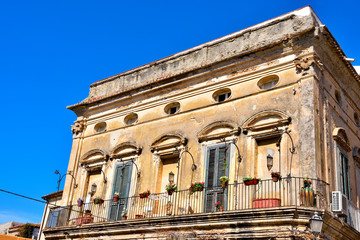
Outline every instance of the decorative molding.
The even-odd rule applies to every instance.
[[[317,55],[312,55],[308,56],[300,56],[294,59],[294,63],[296,67],[297,71],[297,73],[300,73],[309,69],[312,64],[315,63],[322,71],[323,69],[323,63],[322,63]]]
[[[355,161],[359,164],[360,164],[360,148],[358,147],[354,147],[353,150],[353,157]]]
[[[110,159],[127,157],[136,155],[137,156],[141,154],[142,150],[142,148],[138,147],[135,143],[131,142],[126,142],[116,145],[110,154]]]
[[[291,117],[290,117],[284,113],[278,110],[266,110],[255,114],[249,118],[245,121],[242,127],[244,134],[246,134],[250,131],[254,132],[256,131],[267,130],[272,129],[270,130],[276,129],[285,125],[289,125],[291,121]]]
[[[344,128],[338,127],[340,128],[335,128],[333,131],[333,138],[345,151],[350,152],[351,150],[351,149],[348,137]]]
[[[84,128],[85,122],[85,121],[81,119],[82,120],[78,120],[74,122],[75,124],[76,125],[71,125],[71,129],[72,133],[76,135],[82,132]]]
[[[224,121],[219,121],[211,124],[207,126],[202,130],[198,133],[198,141],[201,142],[217,139],[224,138],[231,136],[236,136],[240,135],[241,131],[241,129],[235,123]]]
[[[176,133],[171,133],[173,134],[169,134],[163,135],[157,138],[151,146],[150,149],[152,153],[157,152],[165,149],[169,149],[174,148],[175,150],[179,148],[181,146],[185,146],[187,143],[187,139],[181,135]]]
[[[109,155],[103,150],[101,149],[93,149],[84,154],[80,159],[80,163],[83,165],[84,164],[90,164],[99,162],[108,160]]]
[[[156,165],[158,167],[161,160],[160,155],[156,154],[154,154],[153,157],[154,162]]]

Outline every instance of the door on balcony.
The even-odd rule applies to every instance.
[[[115,202],[111,201],[110,218],[112,220],[120,220],[125,211],[127,211],[129,193],[131,181],[132,164],[133,163],[129,162],[128,163],[124,163],[117,165],[115,172],[115,175],[113,185],[113,190],[112,195],[113,197],[114,193],[118,193],[120,198],[118,202]]]
[[[205,185],[206,185],[205,194],[205,212],[212,212],[216,211],[215,203],[221,202],[220,203],[226,210],[227,196],[227,188],[223,189],[219,180],[221,176],[229,176],[229,158],[230,146],[223,144],[219,145],[208,147],[207,154],[206,176],[206,180]]]

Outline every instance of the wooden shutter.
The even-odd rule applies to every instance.
[[[206,188],[205,195],[205,212],[215,211],[215,203],[219,201],[221,202],[221,205],[225,207],[227,193],[227,189],[223,190],[220,183],[219,178],[222,176],[228,176],[229,168],[228,170],[229,162],[229,157],[230,147],[226,152],[226,148],[225,144],[220,145],[208,148],[207,161]],[[227,153],[226,160],[227,164],[226,170],[224,162],[225,152]]]
[[[113,191],[112,196],[113,196],[115,192],[119,192],[120,200],[117,202],[112,202],[111,204],[110,217],[111,220],[117,220],[121,219],[122,214],[125,209],[127,205],[129,194],[131,180],[132,164],[131,162],[122,164],[117,166],[113,185]]]
[[[207,174],[206,182],[205,199],[205,212],[211,212],[214,198],[213,192],[215,175],[216,157],[216,149],[214,148],[208,150],[208,155]]]

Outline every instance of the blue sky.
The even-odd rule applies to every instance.
[[[70,126],[77,117],[65,106],[74,104],[86,98],[89,90],[89,85],[93,82],[229,34],[310,4],[321,20],[330,30],[342,47],[347,56],[358,59],[353,65],[360,65],[359,25],[360,21],[359,4],[355,1],[305,1],[301,0],[267,1],[193,1],[156,1],[86,0],[66,1],[54,0],[34,1],[0,0],[0,20],[2,36],[0,40],[0,66],[1,92],[3,99],[0,123],[2,127],[1,140],[2,151],[1,158],[0,188],[39,199],[44,195],[56,191],[58,175],[53,174],[56,168],[62,173],[66,172],[72,141]],[[0,192],[0,224],[8,221],[41,222],[44,205]]]

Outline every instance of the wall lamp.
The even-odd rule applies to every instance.
[[[169,173],[169,178],[168,179],[170,184],[173,184],[174,183],[175,175],[172,171]]]
[[[273,155],[272,157],[269,153],[267,156],[267,167],[269,171],[270,171],[273,166]]]
[[[97,185],[94,183],[91,185],[91,189],[90,194],[93,196],[95,193],[97,189]]]
[[[70,175],[73,179],[75,183],[74,188],[77,188],[78,184],[77,185],[75,177],[71,174],[71,172],[66,173],[63,175],[62,176],[58,170],[54,170],[56,171],[54,173],[59,175],[59,180],[57,181],[58,185],[57,187],[57,191],[59,191],[60,187],[60,184],[62,180],[66,175]]]
[[[323,218],[322,220],[321,216],[318,216],[318,212],[314,212],[314,214],[310,220],[310,226],[311,230],[317,240],[321,232],[323,223]]]

